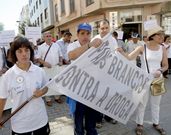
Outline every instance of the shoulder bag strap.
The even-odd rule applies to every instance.
[[[51,44],[48,49],[43,60],[45,61],[45,60],[50,49],[53,44]]]
[[[149,70],[147,59],[146,54],[146,44],[144,44],[144,56],[146,64],[147,72],[150,73]]]

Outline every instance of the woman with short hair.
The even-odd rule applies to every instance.
[[[43,95],[47,92],[48,88],[46,87],[42,88],[46,83],[47,82],[45,78],[45,72],[39,67],[33,64],[34,55],[34,51],[30,44],[30,43],[27,38],[21,37],[17,37],[19,38],[15,39],[11,47],[11,54],[12,62],[15,63],[14,66],[9,69],[2,77],[2,79],[0,83],[1,88],[0,93],[0,118],[1,120],[3,111],[6,101],[6,99],[10,96],[13,101],[12,109],[12,113],[13,112],[23,103],[29,98],[34,95],[34,99],[33,99],[14,115],[11,119],[12,135],[49,135],[50,131],[48,122],[48,118],[44,102],[42,98]]]

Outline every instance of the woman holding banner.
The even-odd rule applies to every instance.
[[[16,64],[6,72],[3,76],[0,84],[1,88],[0,93],[0,119],[2,118],[2,114],[6,101],[6,99],[10,96],[13,101],[12,112],[13,112],[24,102],[33,95],[35,97],[11,118],[12,135],[49,135],[50,131],[48,122],[48,118],[46,110],[45,105],[41,97],[43,95],[47,92],[48,88],[47,87],[41,88],[46,84],[45,73],[43,70],[32,63],[34,56],[34,52],[31,46],[29,40],[23,37],[17,37],[19,38],[15,39],[11,47],[11,55],[12,61]]]
[[[148,38],[149,42],[146,45],[137,47],[135,50],[128,55],[126,55],[122,49],[118,49],[118,51],[128,58],[129,60],[133,60],[134,59],[140,54],[144,57],[144,62],[142,59],[142,66],[141,68],[147,71],[148,71],[149,68],[149,73],[153,74],[154,78],[157,78],[163,75],[161,74],[168,69],[168,64],[167,59],[166,50],[163,46],[159,45],[163,42],[164,36],[164,34],[161,27],[156,25],[156,26],[148,30],[147,29],[148,34]],[[148,99],[150,99],[150,103],[152,120],[153,125],[154,129],[160,133],[161,135],[165,135],[166,133],[164,129],[159,125],[159,117],[160,107],[161,95],[159,96],[152,96],[149,89],[147,91],[144,95],[144,96],[137,109],[136,121],[137,125],[135,132],[136,132],[136,135],[142,135],[143,133],[143,126],[144,114],[146,106]],[[147,62],[145,62],[145,60],[147,60]],[[148,67],[146,66],[148,63]]]

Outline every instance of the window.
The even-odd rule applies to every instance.
[[[75,0],[70,0],[70,11],[72,14],[75,10]]]
[[[120,20],[123,22],[137,22],[142,21],[142,13],[141,9],[130,9],[128,10],[124,10],[120,12]]]
[[[58,5],[56,3],[55,8],[55,16],[56,22],[60,21],[58,19]]]
[[[39,27],[39,16],[37,19],[37,24]]]
[[[29,7],[31,4],[31,0],[29,0]]]
[[[31,10],[31,18],[33,15],[33,10]]]
[[[29,5],[33,4],[32,3],[32,0],[29,0]]]
[[[35,26],[37,26],[37,23],[35,19]]]
[[[65,5],[64,0],[61,0],[61,14],[65,14]]]
[[[36,1],[36,9],[38,9],[38,1]]]
[[[40,18],[41,23],[43,23],[43,13],[41,13]]]
[[[94,3],[94,0],[86,0],[86,6],[88,6]]]
[[[164,14],[167,16],[162,15],[164,16],[163,19],[163,24],[165,31],[165,33],[170,35],[171,33],[171,17],[169,16],[169,12],[168,14]]]
[[[48,15],[47,7],[44,11],[45,19],[47,19]]]
[[[39,5],[41,5],[41,0],[39,0]]]
[[[35,5],[34,7],[34,14],[35,12]]]

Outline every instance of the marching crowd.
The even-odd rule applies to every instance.
[[[50,80],[47,79],[45,71],[41,67],[51,68],[56,65],[62,66],[63,65],[68,65],[74,61],[91,47],[98,48],[101,44],[104,37],[110,33],[109,23],[108,20],[101,20],[99,24],[99,34],[91,39],[92,27],[87,23],[82,23],[77,26],[77,40],[71,42],[72,33],[68,32],[65,32],[62,38],[53,43],[52,38],[52,34],[48,32],[43,33],[43,40],[38,40],[37,45],[33,45],[27,38],[20,36],[15,37],[14,41],[9,46],[1,47],[0,54],[0,74],[1,78],[0,83],[0,121],[2,118],[3,112],[6,101],[9,95],[13,100],[12,112],[16,110],[20,105],[30,97],[34,95],[34,99],[32,100],[14,115],[11,119],[12,135],[46,135],[50,134],[50,130],[48,122],[48,118],[44,102],[42,96],[48,92],[48,88],[43,86]],[[171,38],[169,35],[165,35],[163,30],[160,26],[156,26],[148,30],[147,31],[147,35],[141,38],[139,34],[131,31],[129,37],[125,40],[118,39],[118,34],[115,30],[111,35],[110,48],[113,54],[116,50],[133,63],[147,72],[152,73],[155,79],[161,76],[167,78],[167,74],[171,74]],[[84,135],[86,130],[86,135],[98,135],[96,128],[101,128],[103,120],[110,121],[115,125],[117,121],[69,97],[67,97],[67,102],[74,120],[74,135]],[[137,126],[135,130],[136,135],[143,135],[143,125],[145,109],[148,101],[150,101],[151,113],[151,117],[154,129],[162,135],[166,135],[166,131],[160,126],[159,116],[160,110],[160,104],[162,96],[154,96],[150,94],[150,90],[147,90],[143,97],[143,98],[136,110],[136,122]],[[49,107],[53,105],[51,97],[45,96],[44,100]],[[55,95],[54,98],[57,103],[64,103],[59,95]]]

